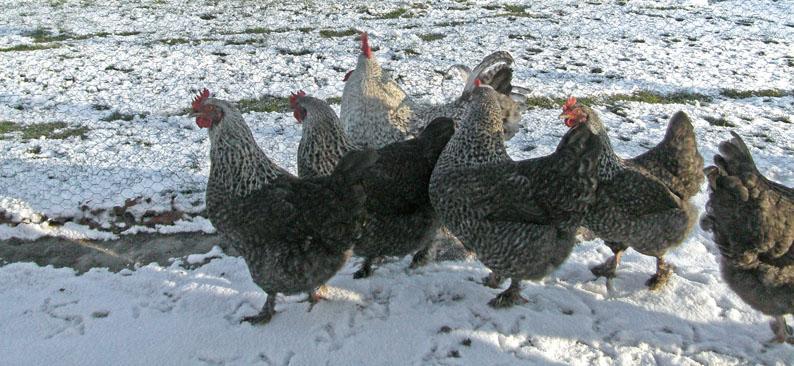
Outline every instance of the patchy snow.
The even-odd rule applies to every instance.
[[[453,98],[462,86],[442,76],[453,63],[473,65],[495,49],[509,50],[516,58],[514,83],[531,89],[533,97],[594,97],[643,91],[699,93],[713,100],[680,104],[617,103],[597,106],[619,154],[632,157],[661,140],[669,115],[684,109],[694,120],[701,152],[709,163],[718,143],[733,129],[745,138],[761,170],[771,179],[794,186],[794,3],[788,1],[667,0],[663,1],[434,1],[416,2],[261,2],[253,1],[175,2],[93,2],[89,1],[3,2],[0,24],[0,119],[27,128],[42,123],[65,122],[55,133],[0,132],[0,239],[52,237],[108,239],[139,232],[215,231],[203,215],[209,139],[184,112],[196,90],[205,87],[231,102],[268,95],[284,97],[298,88],[322,98],[342,96],[342,75],[354,66],[359,47],[352,36],[330,37],[324,31],[366,30],[383,66],[413,95],[435,103]],[[97,269],[77,277],[73,271],[20,263],[0,267],[0,364],[321,364],[501,364],[524,363],[600,364],[794,364],[794,346],[769,344],[768,318],[744,305],[719,277],[718,252],[708,235],[697,228],[688,241],[668,256],[677,269],[668,289],[651,294],[642,286],[653,270],[652,259],[628,251],[610,291],[587,270],[610,254],[599,240],[579,245],[565,265],[542,283],[524,283],[529,305],[498,311],[484,305],[497,292],[470,281],[487,273],[479,262],[444,262],[406,273],[407,259],[384,265],[371,280],[352,281],[352,263],[330,282],[337,290],[309,314],[297,297],[279,303],[273,323],[260,327],[237,324],[241,316],[254,314],[266,297],[252,282],[242,259],[213,253],[188,264],[221,256],[196,269],[150,266],[116,274]],[[294,172],[300,129],[288,112],[249,112],[244,115],[261,147],[278,163]],[[508,143],[508,152],[517,159],[549,154],[565,130],[556,108],[528,110],[518,135]],[[739,93],[778,90],[778,95],[745,97]],[[18,46],[49,46],[40,50],[13,51]],[[702,210],[707,196],[702,192],[693,200]],[[402,7],[404,16],[391,19],[384,15]],[[444,34],[443,40],[425,41],[427,34]]]

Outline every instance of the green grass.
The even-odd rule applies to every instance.
[[[510,13],[524,13],[527,6],[521,5],[506,4],[504,7],[505,10]]]
[[[59,122],[43,123],[27,125],[21,125],[7,121],[0,121],[0,139],[3,139],[5,134],[19,132],[23,140],[37,139],[43,136],[49,139],[66,139],[73,136],[83,139],[89,130],[88,128],[84,127],[70,128],[65,122]]]
[[[295,56],[301,56],[311,54],[313,53],[313,51],[306,49],[293,50],[280,48],[278,51],[281,54],[283,54]]]
[[[17,52],[28,51],[34,51],[38,50],[51,49],[60,47],[60,44],[56,43],[52,43],[48,44],[35,44],[31,45],[25,44],[8,47],[4,48],[0,48],[0,52],[12,52],[19,51]]]
[[[706,116],[702,118],[707,121],[710,125],[714,126],[723,127],[736,127],[736,125],[730,122],[725,118],[720,116],[721,117],[719,117]]]
[[[430,33],[426,34],[421,34],[417,36],[422,40],[426,42],[429,42],[438,40],[442,39],[446,37],[446,35],[438,33]]]
[[[647,91],[639,91],[631,94],[617,94],[601,96],[587,97],[576,97],[577,101],[584,105],[592,105],[596,104],[603,105],[611,105],[620,102],[640,102],[650,104],[686,104],[696,102],[709,102],[713,99],[708,96],[696,93],[682,92],[664,94]],[[531,96],[527,98],[527,103],[530,109],[535,108],[549,109],[560,108],[565,101],[565,98],[555,98]]]
[[[113,66],[115,65],[109,65],[111,66],[107,66],[104,70],[109,71],[117,71],[121,72],[128,73],[133,71],[133,69],[129,69]]]
[[[104,32],[100,32],[81,35],[77,35],[62,31],[55,35],[52,31],[47,28],[39,27],[25,34],[27,36],[33,38],[33,43],[43,43],[60,42],[70,40],[82,40],[94,38],[102,38],[115,35],[120,36],[131,36],[140,34],[141,33],[136,31],[115,33]]]
[[[786,92],[778,89],[750,90],[724,89],[722,89],[720,93],[722,96],[733,99],[743,99],[753,97],[782,97],[791,94],[790,92]]]
[[[321,30],[319,33],[321,37],[326,38],[343,37],[347,37],[355,35],[359,33],[356,29],[351,28],[349,29],[339,31],[333,30]]]
[[[185,44],[190,43],[190,40],[182,38],[172,38],[168,39],[162,39],[157,41],[159,42],[168,45],[172,45]]]
[[[526,102],[530,109],[552,109],[560,107],[565,100],[559,99],[553,99],[548,97],[536,96],[528,96]]]
[[[435,26],[442,27],[457,26],[467,24],[467,22],[465,21],[446,21],[444,22],[440,22],[435,24]]]
[[[282,97],[267,95],[254,99],[244,99],[240,100],[236,103],[241,112],[241,113],[256,112],[286,112],[291,110],[288,97]]]
[[[253,34],[267,34],[275,32],[276,30],[260,27],[255,27],[253,28],[249,28],[245,29],[242,33]]]
[[[408,12],[408,10],[404,8],[399,8],[384,14],[379,17],[382,19],[394,19],[402,17]]]
[[[109,115],[100,119],[103,121],[108,122],[120,120],[125,121],[131,121],[135,118],[136,114],[127,114],[121,113],[117,111],[115,111]]]

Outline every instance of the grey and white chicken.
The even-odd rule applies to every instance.
[[[769,180],[759,172],[746,145],[736,133],[732,132],[733,138],[718,145],[720,153],[714,156],[714,165],[706,169],[711,192],[701,224],[704,229],[712,232],[714,240],[721,253],[721,266],[722,276],[734,292],[754,309],[776,318],[771,324],[777,342],[794,343],[790,328],[786,326],[785,315],[794,313],[794,189],[782,185]]]
[[[367,198],[368,222],[361,235],[354,240],[354,253],[365,258],[361,268],[354,274],[355,278],[368,277],[372,272],[372,263],[384,256],[404,256],[415,252],[412,267],[416,267],[427,260],[434,236],[440,225],[429,201],[427,188],[436,160],[454,131],[453,122],[449,119],[437,119],[432,122],[415,138],[389,144],[377,150],[379,159],[360,176]],[[341,128],[336,114],[325,101],[298,92],[290,97],[295,117],[304,128],[298,151],[299,176],[323,176],[331,173],[339,160],[346,154],[359,148],[349,142]]]
[[[324,284],[343,266],[351,254],[352,240],[360,234],[366,218],[366,196],[358,175],[377,160],[377,153],[371,150],[356,152],[346,155],[328,177],[299,179],[271,161],[257,145],[239,110],[228,102],[211,97],[206,89],[193,100],[192,107],[199,127],[208,129],[211,145],[210,155],[211,165],[206,194],[208,217],[217,230],[231,239],[232,245],[245,259],[254,282],[268,293],[267,300],[260,313],[243,319],[254,323],[267,323],[275,313],[276,293],[290,294],[309,292],[312,304],[321,298]]]
[[[360,146],[381,147],[394,142],[400,141],[419,132],[432,120],[439,117],[446,117],[457,120],[465,108],[469,95],[473,89],[475,80],[479,80],[484,83],[495,83],[492,87],[501,92],[496,97],[501,106],[500,112],[504,128],[504,137],[510,139],[517,131],[521,115],[526,108],[526,97],[514,92],[511,84],[513,59],[508,52],[500,51],[487,56],[474,70],[469,71],[464,67],[456,66],[467,71],[467,81],[461,96],[455,100],[445,104],[436,105],[424,104],[407,95],[399,85],[381,67],[370,48],[367,33],[361,33],[361,49],[356,68],[345,76],[346,81],[342,97],[340,117],[343,128],[352,142]]]
[[[594,202],[597,185],[597,168],[602,149],[597,135],[589,124],[582,124],[565,134],[554,153],[547,156],[520,161],[512,161],[506,152],[503,137],[503,121],[496,91],[486,85],[473,89],[471,100],[460,121],[460,125],[440,156],[430,182],[431,201],[443,223],[468,248],[474,251],[485,266],[489,267],[497,278],[511,278],[510,287],[488,303],[495,307],[506,307],[527,301],[520,295],[520,279],[534,280],[542,278],[559,266],[569,255],[574,245],[576,229],[580,224],[589,205]]]
[[[657,147],[635,159],[623,159],[615,154],[607,132],[597,113],[588,107],[580,104],[574,98],[570,98],[562,110],[566,125],[572,128],[581,124],[588,124],[597,130],[600,142],[605,151],[598,165],[598,177],[599,183],[596,202],[590,207],[583,224],[610,247],[615,254],[604,263],[591,269],[594,274],[610,278],[614,277],[623,251],[630,247],[645,255],[654,256],[657,262],[656,274],[645,283],[652,290],[660,289],[668,280],[672,273],[672,266],[664,261],[663,256],[671,248],[678,246],[688,236],[697,219],[697,209],[686,200],[699,189],[698,179],[703,180],[702,172],[693,170],[702,167],[702,158],[697,151],[691,124],[682,112],[675,115],[665,138]],[[683,197],[679,197],[671,189],[682,192]],[[670,172],[678,172],[680,176],[693,175],[681,178]],[[670,175],[655,177],[662,172]]]

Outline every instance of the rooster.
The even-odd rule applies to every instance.
[[[351,254],[352,239],[359,235],[366,218],[365,209],[366,196],[357,176],[377,159],[377,153],[370,150],[351,153],[341,160],[333,172],[327,177],[299,179],[273,163],[257,145],[239,110],[228,102],[211,97],[205,88],[193,101],[192,107],[198,127],[208,129],[211,145],[210,155],[211,165],[206,194],[208,216],[214,226],[230,238],[235,249],[242,254],[249,268],[253,281],[268,293],[267,300],[259,314],[242,319],[254,323],[267,323],[275,314],[276,293],[290,294],[309,292],[312,305],[322,297],[323,286],[344,264]]]
[[[524,96],[514,92],[511,83],[512,71],[509,67],[513,60],[509,53],[503,51],[494,53],[486,57],[473,71],[469,72],[463,95],[450,103],[439,105],[423,104],[407,95],[403,90],[378,63],[369,45],[367,32],[360,35],[361,49],[356,68],[346,74],[341,106],[341,122],[352,143],[362,146],[381,147],[394,142],[400,141],[421,131],[428,122],[438,117],[447,117],[457,120],[464,109],[476,79],[484,83],[493,82],[496,89],[503,93],[496,96],[501,106],[500,114],[503,121],[505,139],[509,139],[517,132],[521,114],[526,108]]]
[[[701,227],[712,232],[716,243],[722,255],[721,266],[723,277],[728,284],[744,301],[757,310],[776,318],[771,324],[777,342],[786,342],[794,344],[790,329],[786,325],[784,315],[794,313],[794,189],[770,181],[759,172],[746,145],[738,135],[732,132],[733,139],[719,144],[720,154],[714,156],[715,165],[707,168],[710,196],[706,206],[707,212],[701,220]]]
[[[502,136],[503,122],[497,92],[490,87],[480,85],[473,90],[471,102],[463,115],[458,128],[440,156],[430,182],[430,198],[443,223],[468,248],[474,251],[482,262],[493,271],[495,278],[511,278],[511,285],[488,304],[494,307],[507,307],[527,301],[520,294],[520,279],[541,279],[561,264],[570,253],[575,242],[575,231],[580,224],[589,205],[595,200],[597,167],[601,152],[600,138],[588,123],[572,129],[564,136],[553,154],[538,158],[520,161],[512,161],[506,152]]]
[[[672,266],[665,262],[663,257],[667,250],[680,244],[688,235],[696,220],[698,210],[687,200],[697,192],[704,177],[702,171],[703,159],[698,152],[692,125],[685,113],[679,112],[673,116],[664,139],[660,144],[634,159],[622,159],[614,153],[607,131],[596,112],[586,106],[578,104],[572,96],[564,105],[562,116],[567,126],[572,127],[585,123],[592,126],[598,131],[599,139],[605,151],[598,165],[599,185],[596,202],[591,208],[584,221],[584,226],[602,239],[614,254],[608,261],[590,270],[598,277],[613,278],[623,252],[630,246],[642,254],[654,256],[657,262],[656,274],[645,284],[652,290],[658,290],[667,282],[672,272]]]
[[[368,277],[372,272],[372,265],[379,258],[385,256],[402,256],[418,251],[413,258],[412,267],[416,267],[425,261],[432,246],[432,240],[440,225],[429,201],[427,188],[436,160],[454,131],[453,122],[449,119],[437,119],[429,124],[416,138],[387,145],[378,150],[379,159],[361,177],[367,197],[368,222],[360,237],[354,240],[354,252],[365,258],[361,268],[354,274],[354,278]],[[325,101],[311,97],[301,91],[292,95],[290,99],[296,120],[304,127],[298,150],[299,175],[303,178],[330,175],[338,162],[346,153],[360,149],[349,142],[335,113]]]

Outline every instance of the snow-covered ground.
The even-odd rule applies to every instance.
[[[213,230],[202,216],[204,184],[208,173],[208,138],[184,112],[196,90],[206,87],[224,99],[235,101],[268,95],[282,97],[299,88],[321,98],[341,97],[343,74],[354,66],[358,46],[353,36],[330,34],[355,29],[368,31],[380,62],[414,95],[436,103],[453,98],[462,85],[442,76],[452,63],[476,64],[484,55],[502,48],[515,56],[515,84],[532,89],[532,97],[600,97],[638,92],[682,93],[701,102],[653,104],[623,101],[597,106],[620,155],[632,156],[660,141],[671,113],[684,109],[694,120],[702,154],[709,163],[718,143],[733,129],[745,138],[761,170],[770,178],[794,186],[794,3],[790,1],[461,1],[314,2],[222,1],[183,2],[3,1],[0,16],[0,239],[51,236],[103,239],[137,231]],[[310,313],[292,297],[278,305],[279,314],[267,326],[238,325],[239,317],[255,313],[266,297],[252,282],[242,259],[222,255],[203,266],[150,266],[117,274],[98,269],[77,277],[73,271],[18,263],[0,267],[0,364],[497,364],[532,363],[619,364],[793,364],[794,346],[769,344],[768,319],[741,302],[719,277],[718,252],[707,234],[696,228],[690,239],[668,256],[677,269],[667,289],[651,294],[642,285],[654,268],[651,259],[629,251],[609,291],[603,280],[593,281],[588,268],[606,258],[609,250],[597,240],[581,244],[564,266],[542,283],[524,283],[529,304],[497,312],[484,304],[497,292],[470,281],[488,272],[479,262],[443,262],[405,273],[406,260],[386,264],[372,279],[352,281],[353,263],[330,282],[338,290]],[[288,112],[252,112],[244,115],[262,147],[275,161],[293,171],[300,130]],[[565,129],[557,108],[535,108],[525,114],[519,134],[507,144],[514,159],[550,154]],[[41,125],[64,123],[38,137]],[[694,198],[702,210],[705,192]]]

